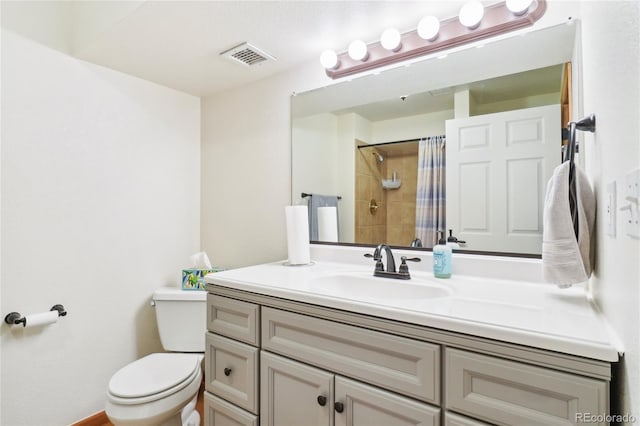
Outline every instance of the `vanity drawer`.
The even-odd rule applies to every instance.
[[[204,398],[204,426],[258,426],[258,417],[243,410],[205,391]]]
[[[472,419],[456,414],[450,412],[446,412],[445,417],[444,426],[491,426],[490,424],[482,422]]]
[[[259,346],[259,333],[260,309],[259,305],[215,295],[209,293],[207,296],[207,327],[209,331],[239,340],[255,346]]]
[[[499,425],[514,425],[521,424],[546,426],[580,424],[579,417],[585,413],[608,415],[608,388],[606,382],[543,368],[455,349],[447,348],[445,357],[446,403],[448,409]]]
[[[205,371],[206,380],[205,385],[206,390],[258,415],[258,364],[259,350],[254,347],[220,336],[208,332],[206,338]]]
[[[274,309],[262,307],[262,338],[263,348],[354,378],[428,402],[438,404],[440,400],[440,347],[436,345],[362,328]]]

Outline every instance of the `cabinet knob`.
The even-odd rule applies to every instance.
[[[334,408],[336,412],[341,413],[344,411],[344,407],[343,403],[339,402],[337,402],[334,404]]]
[[[326,397],[324,395],[320,395],[317,397],[317,401],[320,406],[325,406],[327,401]]]
[[[226,376],[230,376],[230,375],[232,371],[232,369],[228,367],[226,368],[224,368],[224,375]]]

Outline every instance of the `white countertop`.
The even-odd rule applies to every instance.
[[[373,264],[362,262],[357,264],[317,260],[309,266],[286,266],[283,261],[230,270],[208,275],[204,281],[217,285],[302,302],[334,308],[456,332],[606,361],[618,361],[619,347],[605,320],[587,297],[583,286],[561,289],[547,284],[492,278],[455,275],[450,279],[437,279],[429,272],[419,270],[411,272],[412,280],[408,281],[375,277],[374,287],[415,286],[443,288],[449,293],[449,297],[427,298],[413,298],[395,294],[391,297],[370,297],[364,292],[349,292],[345,295],[326,283],[335,276],[342,277],[344,282],[353,276],[361,287],[373,283],[368,281],[373,272]]]

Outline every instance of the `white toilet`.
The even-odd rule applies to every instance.
[[[202,371],[201,364],[205,347],[206,313],[206,291],[185,291],[175,288],[160,288],[153,293],[153,300],[162,346],[172,353],[155,353],[142,358],[122,368],[112,376],[107,393],[108,398],[105,411],[111,422],[117,426],[145,426],[149,425],[178,426],[200,426],[200,417],[195,408],[197,395],[202,379]]]

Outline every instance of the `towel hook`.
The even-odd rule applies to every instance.
[[[590,115],[582,119],[575,123],[576,129],[578,130],[591,132],[591,133],[595,132],[596,126],[596,119],[595,114],[590,114]]]

